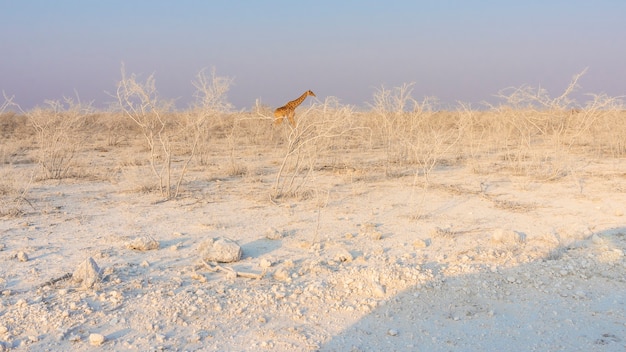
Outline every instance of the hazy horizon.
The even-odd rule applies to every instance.
[[[492,1],[471,2],[459,1],[344,1],[340,2],[244,1],[218,2],[118,1],[97,2],[38,1],[4,2],[0,16],[0,28],[4,34],[0,42],[5,51],[0,62],[0,89],[25,109],[44,104],[45,99],[58,100],[79,95],[82,101],[94,101],[94,106],[103,107],[115,99],[105,94],[115,90],[123,61],[127,73],[136,73],[142,80],[153,73],[162,99],[175,99],[178,108],[186,108],[193,100],[194,87],[190,83],[201,69],[215,67],[218,75],[232,78],[234,82],[227,98],[238,109],[249,109],[257,100],[276,108],[311,88],[321,101],[327,96],[339,97],[341,103],[362,106],[371,101],[375,90],[383,86],[390,88],[415,81],[413,96],[418,99],[435,96],[445,105],[460,101],[475,104],[491,99],[502,88],[525,85],[546,88],[553,97],[562,93],[574,74],[589,69],[580,82],[580,99],[584,102],[583,93],[605,93],[611,96],[626,96],[626,21],[626,1],[531,1],[515,3]]]

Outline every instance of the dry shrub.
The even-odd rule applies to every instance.
[[[118,84],[116,97],[121,111],[138,126],[149,151],[150,168],[158,183],[158,188],[162,196],[168,199],[177,197],[189,164],[198,150],[202,153],[206,151],[207,144],[216,130],[223,130],[222,118],[226,110],[230,109],[231,105],[227,101],[225,95],[232,81],[227,78],[217,77],[214,70],[209,78],[204,69],[196,76],[196,80],[192,82],[196,89],[196,102],[188,111],[176,113],[172,111],[173,102],[161,100],[157,92],[155,80],[153,75],[149,76],[144,82],[139,82],[135,75],[126,76],[122,66],[122,79]],[[176,161],[182,157],[182,163]]]
[[[345,146],[344,141],[350,140],[351,134],[361,132],[366,128],[355,123],[353,107],[339,104],[337,99],[333,97],[327,97],[323,104],[314,104],[305,109],[301,109],[296,117],[296,127],[286,124],[282,130],[285,134],[284,155],[279,169],[277,173],[270,198],[276,200],[280,198],[292,197],[298,198],[309,194],[307,186],[322,156],[330,151],[334,153]]]
[[[569,97],[578,87],[577,83],[584,72],[575,75],[563,94],[555,98],[550,97],[547,91],[526,86],[501,91],[499,95],[505,102],[492,110],[500,116],[494,122],[497,143],[496,148],[503,154],[503,160],[515,173],[543,180],[552,180],[560,178],[579,168],[571,154],[590,146],[594,150],[607,150],[615,156],[623,153],[625,125],[619,122],[617,116],[623,105],[620,100],[600,95],[592,95],[592,99],[582,107],[574,100]]]
[[[25,213],[28,208],[34,208],[28,198],[33,177],[26,177],[20,172],[14,169],[0,168],[0,217],[17,217]]]
[[[385,172],[386,176],[403,175],[407,167],[416,164],[419,169],[410,171],[416,175],[420,173],[428,180],[428,176],[441,159],[454,152],[454,148],[461,137],[468,122],[462,113],[438,111],[438,101],[430,96],[419,102],[412,97],[413,84],[405,84],[390,90],[383,88],[376,91],[371,109],[371,126],[374,136],[378,136],[377,144],[381,145],[385,154]]]
[[[85,139],[86,135],[80,132],[84,126],[86,117],[92,113],[93,109],[90,104],[85,104],[66,97],[63,102],[59,101],[47,100],[45,107],[37,107],[25,113],[36,133],[37,144],[38,148],[37,161],[44,171],[44,178],[53,179],[59,179],[72,176],[71,170],[74,165],[74,158],[79,147]]]

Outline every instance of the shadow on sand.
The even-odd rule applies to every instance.
[[[438,285],[412,287],[388,299],[374,310],[321,347],[322,351],[559,351],[626,351],[626,268],[623,252],[626,242],[626,227],[601,232],[551,253],[545,258],[512,268],[444,278]]]

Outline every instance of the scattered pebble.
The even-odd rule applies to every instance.
[[[98,346],[102,345],[105,341],[106,339],[104,335],[96,333],[91,333],[89,336],[89,341],[90,345],[94,346]]]
[[[379,231],[374,231],[370,233],[370,238],[373,240],[378,240],[382,239],[383,236],[381,232]]]
[[[152,237],[148,235],[144,235],[136,238],[127,243],[127,248],[134,250],[144,251],[153,250],[159,249],[159,242]]]
[[[522,243],[524,240],[523,235],[515,231],[499,228],[494,231],[490,240],[494,243],[498,243],[508,245],[513,245]]]
[[[93,258],[89,257],[79,265],[72,275],[72,280],[77,283],[81,283],[84,288],[91,288],[99,281],[101,277],[101,273],[100,269],[96,263]]]
[[[386,293],[385,287],[377,283],[373,283],[372,286],[372,292],[375,297],[381,298],[385,297],[385,293]]]
[[[259,265],[261,268],[265,269],[271,267],[273,263],[272,262],[271,260],[264,258],[260,260]]]
[[[208,239],[201,243],[199,247],[202,259],[209,262],[229,263],[239,261],[241,258],[243,253],[241,248],[235,241],[223,237],[215,239]]]
[[[428,247],[427,246],[427,242],[424,240],[420,239],[416,239],[413,243],[413,247],[416,249],[420,249]]]
[[[278,240],[282,238],[283,236],[282,232],[278,230],[275,228],[270,228],[266,231],[265,236],[266,238],[272,240]]]
[[[29,259],[28,255],[24,252],[23,251],[19,251],[16,256],[19,261],[22,262],[27,262]]]
[[[604,240],[599,235],[595,234],[594,233],[591,237],[592,244],[593,243],[599,245],[604,243]]]

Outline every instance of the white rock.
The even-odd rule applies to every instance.
[[[23,251],[19,251],[16,256],[19,261],[21,262],[25,262],[29,260],[29,259],[28,255],[24,252]]]
[[[343,248],[336,248],[334,252],[333,257],[332,259],[339,262],[350,262],[354,259],[352,255],[347,249]]]
[[[138,250],[143,251],[159,249],[159,242],[149,235],[144,235],[146,236],[141,236],[127,243],[127,248],[134,250]]]
[[[89,335],[89,343],[94,346],[98,346],[102,345],[105,341],[106,339],[104,335],[96,333],[93,333]]]
[[[81,283],[84,288],[90,288],[94,286],[94,284],[100,280],[100,269],[96,263],[93,258],[89,257],[79,265],[72,275],[72,280],[77,283]]]
[[[500,243],[508,245],[521,244],[524,240],[523,235],[517,232],[512,230],[508,230],[499,228],[494,231],[491,238],[492,242],[496,243]]]
[[[417,249],[426,248],[427,246],[427,242],[421,239],[416,239],[413,243],[413,247]]]
[[[274,228],[270,228],[266,231],[265,236],[266,238],[272,240],[277,240],[282,238],[283,236],[282,232]]]
[[[601,237],[596,234],[593,234],[591,237],[592,243],[597,244],[603,244],[604,242],[604,241]]]
[[[379,240],[383,238],[382,232],[378,231],[373,231],[369,233],[371,239],[374,240]]]
[[[375,297],[383,298],[385,295],[385,287],[377,283],[373,283],[372,292]]]
[[[226,263],[235,262],[241,259],[242,255],[242,250],[240,246],[232,240],[225,238],[219,238],[215,239],[210,239],[206,240],[200,244],[199,249],[201,253],[201,257],[205,260],[211,262],[217,262]]]
[[[390,336],[396,336],[398,335],[398,331],[394,329],[389,329],[387,333]]]
[[[272,261],[268,259],[264,258],[262,259],[261,259],[259,263],[260,267],[264,269],[268,268],[272,266]]]
[[[273,277],[277,280],[281,281],[285,281],[289,279],[290,277],[290,275],[288,271],[283,268],[279,268],[274,274]]]

